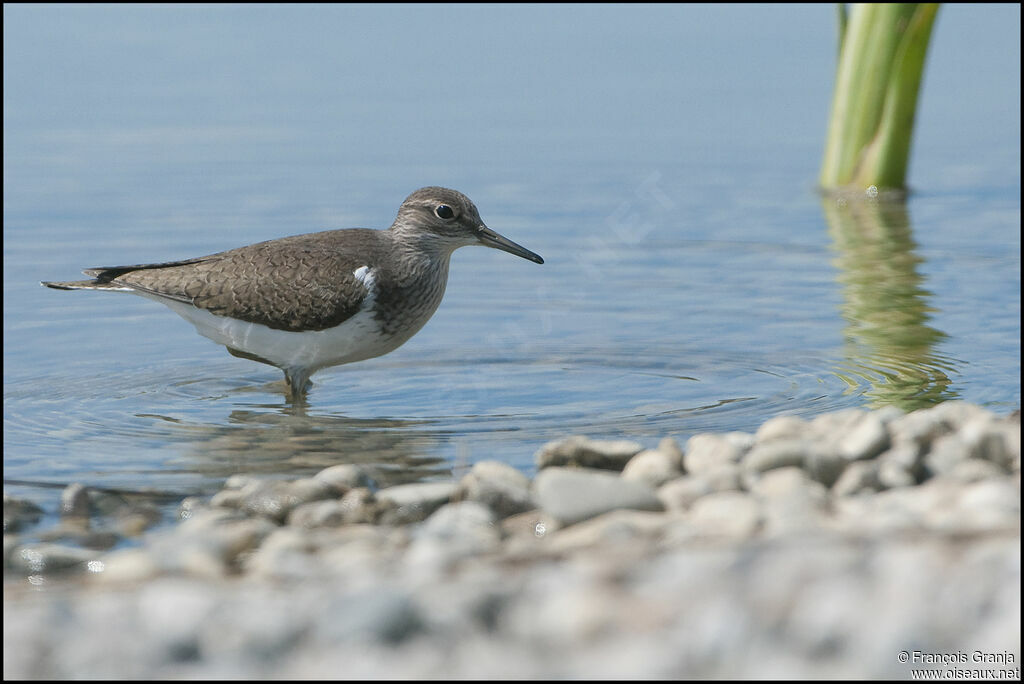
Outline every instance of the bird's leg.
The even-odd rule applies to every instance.
[[[311,384],[309,380],[310,375],[309,371],[302,369],[284,369],[285,379],[289,387],[290,398],[295,401],[300,401],[304,400],[308,389]]]

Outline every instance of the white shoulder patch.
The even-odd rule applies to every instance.
[[[376,293],[375,290],[375,272],[368,266],[361,266],[353,272],[353,274],[357,280],[365,286],[367,290],[367,296],[372,301]]]

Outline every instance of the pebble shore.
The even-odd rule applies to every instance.
[[[91,522],[106,499],[76,484],[62,494],[61,530],[41,540],[26,533],[44,512],[25,500],[4,496],[4,677],[14,678],[911,678],[911,669],[943,666],[901,661],[900,653],[967,654],[958,668],[1020,669],[1020,421],[960,401],[904,414],[897,409],[839,411],[809,420],[785,416],[766,421],[756,433],[696,434],[682,445],[669,436],[652,446],[574,436],[548,443],[537,452],[534,478],[498,461],[478,461],[458,479],[376,488],[370,471],[358,465],[336,465],[307,478],[287,482],[237,474],[213,498],[182,501],[178,524],[146,533],[154,512],[141,506],[110,515],[118,525],[98,530]],[[971,664],[979,652],[994,658]]]

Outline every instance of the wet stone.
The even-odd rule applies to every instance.
[[[560,523],[550,515],[539,510],[531,510],[501,520],[500,527],[502,534],[506,537],[522,540],[533,541],[543,539],[552,532],[560,528]]]
[[[937,438],[933,443],[930,450],[924,457],[924,465],[929,475],[940,475],[951,471],[955,466],[969,457],[969,450],[959,434],[955,433]]]
[[[347,492],[339,501],[346,524],[363,523],[372,523],[378,518],[378,507],[375,495],[370,489],[363,487],[357,487]]]
[[[341,495],[350,490],[359,487],[373,488],[375,484],[367,469],[355,464],[340,464],[326,468],[314,475],[315,480],[325,483],[337,490]]]
[[[283,522],[291,510],[302,504],[318,500],[336,497],[338,493],[335,488],[323,482],[310,478],[288,482],[276,481],[264,482],[247,486],[241,490],[242,495],[240,509],[250,514],[262,516],[277,522]]]
[[[475,501],[486,506],[500,518],[531,510],[534,506],[531,495],[529,478],[513,467],[499,461],[482,461],[474,464],[470,471],[460,480],[453,499]]]
[[[838,449],[820,439],[807,446],[803,466],[810,477],[826,486],[831,486],[839,479],[850,464],[850,461],[841,454]]]
[[[74,546],[45,542],[19,546],[12,555],[10,561],[13,569],[33,575],[75,571],[86,571],[89,563],[96,560],[99,556],[99,552]]]
[[[700,433],[693,436],[687,441],[685,453],[683,460],[686,472],[692,474],[699,475],[720,467],[739,463],[744,455],[753,445],[753,437],[744,433],[728,433],[724,435],[709,433]]]
[[[944,414],[948,412],[937,412],[934,407],[913,412],[891,422],[888,427],[893,443],[908,443],[916,445],[920,452],[927,451],[935,439],[952,431],[954,426]]]
[[[743,459],[742,465],[745,470],[761,473],[777,468],[803,465],[809,449],[808,441],[804,438],[777,438],[770,441],[758,442]]]
[[[640,483],[626,480],[617,475],[594,469],[552,467],[540,471],[533,482],[534,495],[541,509],[565,524],[573,524],[609,511],[623,508],[641,510],[662,510],[663,506],[652,488]]]
[[[738,492],[718,492],[701,498],[695,502],[688,513],[687,520],[691,523],[694,534],[699,537],[724,537],[736,539],[745,539],[755,534],[761,524],[761,513],[759,505],[751,496]]]
[[[65,488],[62,492],[61,499],[61,516],[67,518],[78,518],[87,519],[89,516],[89,494],[87,488],[83,485],[79,483],[72,483]]]
[[[971,419],[965,424],[958,434],[971,458],[982,459],[993,463],[1008,471],[1012,469],[1015,460],[1019,465],[1020,449],[1019,444],[1020,426],[997,420],[991,416],[980,416]]]
[[[889,433],[881,418],[873,413],[862,412],[848,428],[846,434],[840,439],[838,447],[840,454],[849,461],[868,459],[873,458],[889,447],[890,441]]]
[[[656,539],[670,522],[669,517],[658,512],[618,509],[564,528],[550,535],[548,550],[563,551],[582,548],[592,548],[600,544],[608,544],[615,549],[618,545],[635,541]]]
[[[912,442],[904,441],[894,443],[890,449],[882,453],[878,458],[880,463],[889,463],[910,474],[917,481],[923,479],[926,474],[924,459],[925,454],[918,445]]]
[[[104,555],[100,560],[102,567],[101,571],[96,574],[96,578],[100,581],[116,585],[127,583],[139,582],[157,577],[161,574],[162,569],[155,555],[144,549],[138,548],[132,548],[115,551]]]
[[[658,488],[656,494],[667,511],[687,511],[696,500],[715,491],[707,479],[699,476],[687,476],[670,481]]]
[[[783,415],[768,419],[755,433],[755,443],[762,443],[782,439],[788,440],[807,437],[809,428],[809,424],[802,419],[795,416]]]
[[[380,506],[378,522],[385,524],[405,524],[426,519],[433,512],[451,500],[457,489],[457,484],[453,482],[428,482],[392,486],[376,492],[376,500]]]
[[[300,505],[290,511],[287,518],[288,525],[308,528],[319,527],[334,527],[348,522],[346,518],[347,508],[340,500],[331,499],[312,502]]]
[[[557,466],[577,466],[617,471],[621,471],[629,460],[644,448],[637,442],[621,440],[610,441],[590,439],[584,436],[574,436],[565,439],[549,442],[541,447],[535,455],[535,463],[539,469]]]
[[[176,527],[152,532],[135,548],[99,554],[78,549],[88,527],[68,525],[24,539],[5,534],[5,568],[35,575],[9,582],[5,600],[5,674],[36,679],[115,676],[162,678],[401,678],[432,676],[477,678],[495,673],[529,679],[642,677],[672,679],[782,672],[799,680],[841,670],[877,678],[907,675],[891,654],[911,643],[946,643],[952,653],[982,643],[994,651],[1019,648],[1020,524],[1019,423],[958,406],[917,417],[884,410],[869,430],[866,411],[849,411],[819,420],[781,419],[754,436],[707,438],[727,456],[694,456],[694,469],[653,489],[635,472],[653,451],[668,457],[650,472],[674,472],[681,456],[665,442],[624,462],[622,474],[584,468],[544,467],[532,481],[503,463],[480,462],[458,483],[423,483],[390,488],[377,496],[346,467],[298,486],[292,495],[328,487],[332,495],[293,505],[283,526],[243,505],[273,480],[241,477],[214,498],[232,506],[211,506],[196,498],[182,503]],[[850,435],[900,425],[883,452],[875,440]],[[803,454],[803,458],[766,458],[770,448]],[[66,563],[68,578],[43,576]],[[504,515],[534,499],[540,508]],[[111,511],[127,510],[124,500],[111,496]],[[34,538],[62,539],[48,548]],[[944,465],[934,477],[924,463]],[[749,467],[760,449],[761,470]]]
[[[878,480],[883,489],[891,489],[905,487],[911,487],[917,483],[917,479],[897,460],[891,460],[879,459],[878,476]]]
[[[946,473],[947,477],[964,483],[977,482],[983,480],[1002,477],[1005,474],[1002,468],[990,461],[977,458],[971,458],[960,461]]]
[[[852,496],[860,494],[868,494],[876,492],[883,488],[879,478],[879,464],[877,460],[869,461],[860,461],[849,464],[832,487],[832,491],[835,496]]]
[[[753,496],[759,500],[762,506],[766,534],[776,534],[802,532],[821,526],[828,503],[828,492],[822,484],[812,480],[800,469],[791,467],[773,470],[765,473],[752,489]]]
[[[462,501],[443,505],[412,531],[413,540],[408,550],[406,562],[418,572],[445,566],[457,559],[481,553],[494,548],[500,543],[501,535],[497,527],[495,514],[487,506],[475,501]]]
[[[621,476],[625,479],[639,482],[655,488],[669,481],[682,476],[682,464],[679,456],[671,451],[658,449],[641,451],[630,459],[623,470]]]
[[[43,509],[28,499],[10,496],[5,492],[3,496],[4,534],[17,532],[38,522],[44,513]]]

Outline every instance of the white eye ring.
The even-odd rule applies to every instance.
[[[450,220],[455,218],[455,212],[449,205],[441,204],[434,209],[435,216],[444,220]]]

